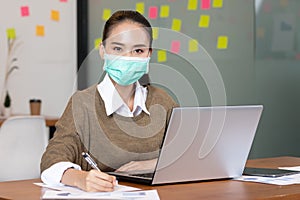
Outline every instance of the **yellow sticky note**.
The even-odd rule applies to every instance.
[[[189,40],[189,49],[188,47],[189,51],[190,52],[197,52],[198,50],[198,41],[196,39],[193,39]]]
[[[181,29],[181,20],[179,19],[173,19],[172,24],[172,30],[176,31],[180,31]]]
[[[202,28],[208,28],[210,23],[210,16],[208,15],[200,15],[199,23],[199,27]]]
[[[187,9],[190,10],[197,10],[197,6],[198,0],[188,0],[188,4]]]
[[[161,18],[165,18],[169,17],[169,9],[170,11],[169,5],[161,5],[160,10],[160,16]]]
[[[98,38],[94,40],[94,47],[95,49],[99,49],[100,45],[102,41],[102,38]]]
[[[16,33],[14,28],[11,28],[7,29],[6,33],[7,31],[7,38],[10,39],[15,39],[16,37]]]
[[[159,28],[157,27],[153,27],[152,30],[152,35],[154,40],[156,40],[158,38],[159,32]]]
[[[288,0],[280,0],[280,4],[283,8],[284,7],[288,6],[288,2],[289,4]]]
[[[60,15],[59,11],[53,10],[51,12],[51,19],[55,21],[59,21],[60,19]]]
[[[136,12],[137,10],[140,14],[144,14],[145,10],[144,2],[140,2],[136,3]]]
[[[265,34],[265,29],[262,27],[258,27],[256,31],[256,34],[258,38],[264,38]]]
[[[104,9],[103,12],[102,19],[105,21],[109,19],[111,15],[111,10],[109,9]]]
[[[218,38],[217,45],[217,49],[227,49],[228,47],[228,37],[226,36],[219,36]]]
[[[45,34],[45,29],[43,25],[37,25],[36,28],[36,35],[39,36],[44,36]]]
[[[157,61],[160,62],[166,62],[167,60],[167,54],[165,50],[158,50],[157,53]]]
[[[212,7],[217,8],[222,8],[223,6],[223,0],[213,0]]]

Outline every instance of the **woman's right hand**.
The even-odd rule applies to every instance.
[[[64,184],[68,185],[75,186],[85,191],[90,192],[108,192],[113,191],[115,186],[116,186],[116,177],[107,174],[103,172],[99,171],[93,169],[89,171],[82,171],[70,168],[71,169],[66,170],[62,178],[61,182]]]

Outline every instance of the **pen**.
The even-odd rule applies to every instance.
[[[88,153],[82,152],[82,155],[84,158],[88,163],[89,165],[90,163],[91,167],[99,171],[101,171],[97,166],[96,162],[94,161]]]
[[[99,171],[101,171],[97,166],[96,162],[94,161],[88,153],[82,152],[82,155],[84,158],[88,163],[89,165],[90,163],[91,167]],[[118,180],[116,180],[116,185],[118,185]]]

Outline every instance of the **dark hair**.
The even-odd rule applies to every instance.
[[[125,21],[129,21],[140,24],[146,31],[148,33],[150,41],[150,49],[152,45],[153,36],[152,35],[152,30],[151,25],[147,19],[142,15],[139,12],[130,10],[119,10],[121,11],[116,11],[106,22],[103,31],[102,40],[104,43],[105,46],[105,41],[108,37],[112,29],[117,25]]]

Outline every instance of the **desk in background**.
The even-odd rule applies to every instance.
[[[300,199],[300,184],[297,184],[285,186],[281,186],[249,182],[245,182],[230,180],[217,180],[215,181],[209,181],[190,183],[165,185],[159,186],[148,186],[124,182],[120,182],[120,184],[127,185],[143,189],[156,189],[158,192],[161,200],[176,199],[219,199],[223,200],[246,199],[270,199],[274,200],[285,199],[294,199],[292,200]],[[0,182],[0,198],[30,200],[39,200],[43,191],[43,188],[33,185],[34,182],[40,182],[39,178],[31,180],[2,182]],[[270,158],[251,160],[247,161],[247,167],[276,168],[280,166],[296,166],[300,165],[300,158],[292,157],[279,157],[277,158]]]
[[[49,137],[52,138],[54,133],[56,129],[55,130],[55,125],[59,118],[60,117],[44,116],[45,117],[46,125],[48,128],[49,126]],[[0,118],[0,128],[1,126],[6,119],[4,118]]]

